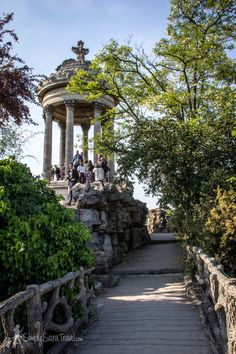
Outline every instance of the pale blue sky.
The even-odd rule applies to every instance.
[[[170,5],[168,0],[50,0],[0,0],[0,14],[14,12],[14,20],[8,25],[8,29],[14,29],[19,38],[19,43],[14,46],[14,50],[28,65],[34,69],[35,74],[50,75],[63,60],[74,57],[71,47],[77,44],[78,40],[83,40],[90,51],[86,59],[91,59],[111,37],[122,43],[131,38],[134,43],[142,44],[146,52],[150,52],[155,43],[164,36],[167,25],[167,17],[169,13]],[[31,158],[26,160],[34,174],[42,174],[43,134],[39,134],[36,138],[32,140],[27,152],[35,157],[37,161]],[[32,118],[39,124],[36,128],[29,127],[30,130],[41,132],[45,129],[42,118],[42,108],[30,105]],[[155,207],[157,198],[145,198],[141,185],[136,184],[134,197],[148,203],[147,206],[151,208]],[[58,163],[58,130],[56,125],[53,129],[53,142],[54,146],[53,163]]]

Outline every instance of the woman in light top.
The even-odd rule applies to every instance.
[[[101,184],[104,184],[104,177],[105,179],[104,169],[103,169],[101,164],[97,163],[95,165],[94,171],[95,181],[99,181],[103,183]]]

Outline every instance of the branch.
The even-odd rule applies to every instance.
[[[187,86],[187,90],[189,94],[189,107],[192,114],[193,112],[192,106],[191,95],[191,91],[188,78],[186,71],[186,65],[185,65],[183,70],[184,78],[185,76],[185,81]]]
[[[162,90],[162,91],[166,92],[166,90],[164,86],[157,78],[148,66],[142,61],[141,62],[143,66],[151,75],[154,80]],[[147,59],[147,63],[151,66],[153,67],[157,74],[158,72],[156,66],[148,60]]]
[[[120,89],[117,83],[114,79],[115,78],[112,78],[113,82],[113,83],[115,86],[117,90],[119,97],[121,97],[121,98],[127,106],[132,114],[134,118],[138,119],[137,120],[138,122],[139,118],[133,110],[133,109],[125,98],[121,93]]]

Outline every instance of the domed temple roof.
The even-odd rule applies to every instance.
[[[75,74],[75,71],[79,69],[84,70],[88,70],[89,68],[90,61],[86,61],[85,59],[85,55],[89,53],[89,49],[85,48],[84,47],[84,42],[80,40],[79,42],[78,40],[77,46],[71,48],[73,52],[77,55],[77,59],[67,59],[63,61],[61,65],[59,65],[56,69],[56,73],[55,73],[50,76],[50,80],[54,81],[52,80],[63,78],[69,78]]]
[[[53,73],[47,78],[40,83],[39,90],[39,99],[41,100],[44,93],[51,89],[55,86],[63,86],[67,85],[71,77],[75,74],[77,70],[81,69],[82,70],[89,70],[89,66],[91,62],[85,59],[85,55],[89,54],[89,49],[84,47],[84,43],[81,39],[77,44],[77,46],[71,48],[74,53],[76,54],[77,58],[75,59],[71,58],[65,60],[56,68],[55,73]]]
[[[53,123],[58,123],[60,130],[59,166],[65,168],[65,175],[67,175],[69,168],[69,164],[72,160],[73,156],[74,140],[74,126],[80,126],[82,130],[83,150],[85,159],[88,159],[88,132],[93,124],[93,136],[102,132],[102,124],[98,117],[109,108],[113,108],[117,104],[114,98],[110,95],[104,95],[95,101],[89,101],[86,94],[78,92],[72,94],[68,92],[66,88],[72,76],[79,70],[89,70],[90,62],[85,60],[85,56],[88,54],[89,50],[84,47],[84,42],[80,40],[75,47],[72,47],[72,51],[76,54],[76,59],[66,59],[56,68],[55,73],[51,74],[48,78],[41,82],[38,93],[39,99],[44,112],[43,116],[45,121],[43,173],[46,178],[50,179],[50,171],[52,163],[52,137]],[[114,172],[114,166],[110,162],[110,177]],[[94,151],[94,164],[97,160],[97,155]]]

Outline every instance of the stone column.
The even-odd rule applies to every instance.
[[[101,133],[101,123],[98,119],[100,116],[104,107],[104,105],[98,102],[95,102],[94,107],[94,117],[95,121],[94,128],[94,138],[97,134]],[[94,164],[95,164],[98,158],[98,154],[95,152],[96,146],[94,142]]]
[[[108,164],[110,169],[109,174],[109,182],[111,182],[114,178],[115,168],[114,155],[113,153],[112,159],[108,161]],[[114,137],[114,120],[112,117],[111,127],[110,125],[110,129],[111,135],[112,133]]]
[[[66,107],[66,132],[65,151],[65,176],[67,176],[69,169],[69,164],[72,160],[73,156],[73,152],[74,134],[74,116],[75,100],[68,100],[64,102]]]
[[[66,128],[65,124],[60,122],[58,125],[60,129],[60,138],[59,155],[59,166],[61,170],[61,174],[63,169],[63,168],[65,164],[65,148],[66,132]]]
[[[50,173],[52,162],[52,131],[53,111],[53,106],[44,106],[45,127],[44,142],[44,146],[43,167],[43,177],[49,180],[51,179]]]
[[[83,152],[84,160],[88,159],[88,134],[90,127],[89,125],[81,125],[82,130],[83,134],[82,139]]]

